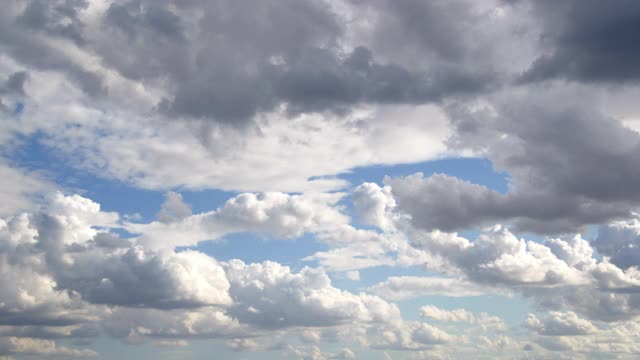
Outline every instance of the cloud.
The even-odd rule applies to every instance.
[[[374,183],[363,183],[355,188],[352,193],[352,199],[355,207],[359,215],[365,223],[376,226],[383,230],[388,230],[392,224],[389,220],[389,213],[396,205],[395,200],[391,193],[391,188],[387,186],[382,188]]]
[[[264,336],[274,331],[282,331],[283,337],[289,329],[310,328],[340,329],[347,326],[377,327],[386,326],[399,329],[407,326],[397,306],[376,296],[363,293],[356,294],[334,287],[324,270],[305,267],[298,272],[274,262],[247,264],[238,259],[222,262],[200,252],[191,250],[148,249],[129,239],[119,238],[108,230],[119,227],[117,214],[100,211],[99,204],[77,195],[67,196],[58,193],[49,197],[37,213],[26,213],[4,219],[0,222],[0,262],[3,279],[12,279],[2,284],[4,290],[0,298],[2,320],[0,338],[13,337],[22,342],[33,337],[51,340],[63,338],[88,340],[103,333],[130,343],[198,338],[215,338],[229,340],[229,346],[247,347],[250,343],[234,341],[245,338],[260,348],[270,343]],[[58,347],[59,352],[68,356],[92,355],[92,351],[72,350]],[[246,220],[245,210],[226,213],[227,219]],[[350,358],[352,353],[344,351],[333,355]],[[428,336],[430,328],[423,328],[420,337]],[[438,338],[444,336],[435,330],[432,335]],[[11,346],[7,352],[22,352]]]
[[[525,325],[530,329],[541,335],[549,336],[586,335],[597,331],[597,328],[587,320],[579,318],[575,312],[551,312],[548,317],[541,321],[533,314],[529,314]]]
[[[3,200],[0,204],[0,215],[7,216],[23,211],[33,209],[39,198],[52,191],[56,188],[45,176],[36,172],[32,172],[10,166],[0,159],[0,196]]]
[[[160,222],[168,223],[181,220],[193,214],[192,213],[191,208],[184,202],[182,197],[179,193],[173,192],[166,192],[165,195],[165,200],[162,205],[160,210],[156,216]]]
[[[431,305],[427,305],[420,308],[420,313],[422,318],[427,318],[439,321],[452,322],[467,322],[472,323],[475,319],[473,314],[463,309],[448,310],[444,310]]]
[[[451,146],[461,149],[468,149],[491,159],[496,170],[508,172],[510,185],[506,194],[444,174],[437,174],[426,177],[422,174],[385,180],[395,197],[397,209],[407,211],[415,225],[427,229],[440,229],[449,231],[498,222],[513,222],[519,230],[549,234],[574,232],[589,224],[596,224],[630,216],[638,201],[632,194],[638,174],[635,154],[640,146],[640,134],[626,127],[622,123],[603,114],[595,96],[586,91],[551,86],[544,94],[530,94],[531,90],[496,95],[491,104],[473,107],[469,105],[453,106],[449,112],[456,130],[450,141]],[[592,105],[584,105],[580,96],[593,99]],[[611,139],[611,145],[602,142],[603,137]],[[555,100],[559,97],[565,99],[561,105]]]
[[[610,261],[614,264],[624,269],[635,266],[640,266],[640,223],[637,217],[624,221],[618,221],[599,228],[598,235],[592,243],[594,247],[600,254],[611,257]]]
[[[441,100],[445,97],[477,93],[495,85],[497,77],[491,69],[476,71],[457,62],[467,51],[462,36],[465,20],[474,16],[460,4],[449,6],[415,7],[416,13],[431,14],[430,18],[442,19],[428,32],[454,30],[459,41],[447,41],[434,35],[422,45],[441,54],[446,61],[434,62],[430,68],[415,69],[380,58],[364,43],[352,43],[351,28],[345,24],[344,14],[337,13],[332,2],[264,2],[257,6],[251,2],[219,0],[213,3],[199,1],[186,3],[172,1],[162,4],[146,1],[128,1],[116,3],[22,1],[9,7],[3,17],[5,23],[19,26],[5,28],[0,43],[10,57],[37,70],[61,71],[91,97],[112,96],[120,90],[110,85],[113,74],[158,89],[154,107],[145,109],[176,117],[185,117],[241,126],[251,122],[255,115],[285,106],[290,114],[329,111],[339,113],[349,112],[355,104],[422,104]],[[73,52],[84,52],[99,60],[106,71],[98,70],[73,56]],[[411,10],[381,2],[375,5],[383,11],[393,10],[402,19]],[[354,11],[364,11],[364,4],[344,2],[342,6]],[[196,12],[203,21],[193,21]],[[170,87],[163,79],[170,79]]]
[[[95,356],[91,350],[69,347],[89,344],[95,337],[110,336],[130,344],[183,345],[192,339],[217,339],[233,351],[277,351],[303,358],[324,359],[369,356],[370,351],[407,351],[407,358],[494,358],[508,354],[540,358],[626,356],[639,354],[637,320],[640,315],[638,196],[640,135],[636,130],[639,49],[634,44],[640,6],[625,0],[615,4],[592,1],[466,0],[445,1],[377,0],[153,1],[20,0],[7,3],[0,15],[0,286],[0,354],[30,357]],[[420,321],[404,320],[398,306],[388,301],[434,296],[465,297],[485,295],[518,295],[549,315],[529,315],[526,332],[510,329],[493,315],[424,305]],[[166,193],[156,221],[147,223],[101,209],[98,204],[82,196],[58,194],[52,180],[86,188],[79,174]],[[247,232],[274,239],[314,241],[313,250],[301,257],[308,267],[295,268],[271,261],[252,263],[239,259],[221,261],[198,250],[199,243]],[[349,184],[363,166],[411,164],[461,155],[489,159],[496,173],[505,174],[506,192],[450,173],[402,175],[394,166],[383,184]],[[236,194],[218,209],[195,214],[176,190],[230,190]],[[362,293],[338,288],[344,280],[360,281]],[[40,151],[53,161],[34,172]],[[370,281],[380,272],[397,275]],[[413,274],[418,267],[430,272],[423,277]],[[460,230],[479,230],[473,238]]]
[[[353,321],[366,322],[396,322],[401,320],[398,308],[394,305],[387,303],[378,297],[365,294],[354,295],[331,286],[329,278],[323,271],[305,268],[295,275],[289,268],[273,262],[247,265],[237,259],[228,263],[227,274],[231,284],[230,294],[236,300],[230,312],[241,321],[263,327],[274,328],[293,326],[329,326]]]
[[[637,65],[640,55],[631,35],[637,30],[640,8],[634,1],[625,1],[614,4],[603,4],[597,1],[569,1],[560,6],[550,1],[531,1],[528,5],[533,9],[532,13],[542,28],[543,46],[547,50],[534,61],[531,66],[522,76],[522,81],[537,81],[558,78],[562,78],[584,82],[626,83],[637,81],[640,70]],[[568,17],[574,20],[569,22],[565,21]]]
[[[395,300],[409,299],[435,295],[455,297],[463,297],[478,296],[498,292],[501,290],[488,288],[484,285],[479,285],[464,279],[454,278],[404,276],[400,277],[391,277],[384,281],[366,289],[386,299]]]
[[[191,211],[173,194],[169,204],[165,202],[159,216],[164,216],[168,206],[175,207],[182,213],[176,219],[174,215],[170,222],[159,220],[147,224],[131,223],[125,224],[125,229],[134,234],[140,234],[136,241],[148,248],[173,248],[177,246],[190,246],[202,241],[218,239],[229,233],[251,232],[264,234],[277,238],[295,238],[311,231],[324,231],[348,222],[348,218],[335,205],[344,195],[339,193],[329,194],[317,194],[291,195],[283,193],[270,192],[266,193],[244,193],[227,200],[222,207],[214,211],[192,215],[186,215]]]
[[[96,357],[99,354],[89,349],[79,350],[57,345],[53,341],[40,339],[9,337],[7,338],[0,338],[0,354],[14,354],[53,357],[78,358]]]

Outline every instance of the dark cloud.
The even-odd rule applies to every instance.
[[[78,9],[82,7],[82,2],[57,2],[35,1],[28,4],[23,11],[28,13],[30,6],[39,9],[44,9],[45,13],[42,18],[30,15],[28,20],[22,19],[25,15],[15,3],[8,5],[0,16],[0,48],[4,54],[10,57],[27,69],[60,71],[77,84],[85,92],[91,96],[105,95],[107,90],[101,75],[87,69],[82,65],[75,62],[69,55],[64,53],[49,43],[48,37],[53,36],[57,37],[65,35],[58,30],[47,28],[48,10],[66,18],[55,20],[64,23],[78,21],[66,19],[70,16],[76,17]],[[31,31],[25,31],[24,27],[28,27]],[[72,40],[77,43],[81,40]]]
[[[472,52],[473,45],[466,41],[470,30],[481,21],[480,17],[473,13],[473,3],[457,0],[451,1],[391,0],[378,0],[369,2],[363,1],[351,0],[360,7],[367,8],[377,15],[370,20],[376,24],[374,31],[376,37],[375,42],[377,47],[390,50],[405,47],[412,47],[424,50],[425,54],[449,62],[459,62]],[[475,41],[484,42],[480,34],[476,33]]]
[[[9,75],[5,82],[0,86],[0,94],[9,94],[14,95],[25,96],[26,94],[24,88],[25,83],[28,79],[29,75],[26,71],[20,71]]]
[[[640,2],[629,0],[607,2],[592,0],[583,1],[577,0],[561,2],[545,1],[531,1],[534,16],[538,19],[542,32],[541,45],[544,49],[543,54],[538,57],[520,79],[525,82],[559,78],[588,82],[627,83],[637,81],[640,77],[640,49],[637,45],[637,35],[640,31]]]
[[[436,56],[429,56],[429,67],[415,67],[393,60],[394,49],[356,43],[344,46],[347,30],[343,18],[328,3],[307,1],[264,1],[260,2],[219,0],[211,2],[177,1],[157,2],[132,0],[110,4],[97,23],[83,23],[79,14],[88,5],[83,1],[31,1],[22,7],[14,6],[4,16],[6,20],[20,25],[20,30],[4,26],[0,42],[10,56],[32,68],[61,71],[78,84],[83,91],[96,98],[111,95],[102,74],[81,64],[55,46],[48,46],[49,36],[68,39],[85,50],[108,68],[132,80],[154,86],[163,84],[164,96],[158,98],[155,109],[173,118],[183,117],[213,120],[222,123],[245,124],[257,114],[285,105],[289,114],[326,111],[344,113],[359,104],[417,104],[440,101],[452,96],[474,94],[494,88],[500,81],[499,73],[487,67],[473,68],[466,62],[473,54],[464,33],[473,15],[462,1],[454,4],[406,1],[400,3],[382,2],[371,5],[378,11],[391,14],[389,21],[379,22],[380,38],[384,34],[408,38]],[[353,3],[357,11],[364,11],[369,5]]]
[[[83,0],[56,0],[52,1],[44,0],[32,0],[26,6],[23,11],[16,19],[16,23],[28,30],[41,32],[70,39],[79,45],[85,44],[85,40],[83,36],[83,24],[78,17],[78,12],[87,6],[87,2]]]
[[[132,1],[124,4],[112,3],[104,16],[104,20],[106,24],[122,31],[131,37],[144,36],[141,32],[146,28],[153,32],[172,38],[179,40],[184,37],[181,20],[181,18],[168,9],[162,7],[157,3],[152,3],[145,6],[139,1]]]
[[[600,226],[597,237],[593,240],[592,244],[597,251],[604,256],[610,257],[610,262],[619,267],[625,269],[635,266],[640,266],[640,224],[637,219],[624,222],[619,222],[605,226]]]
[[[28,73],[24,71],[19,71],[21,72],[16,72],[8,76],[6,80],[0,84],[0,110],[6,111],[9,110],[7,105],[4,103],[3,98],[7,96],[11,97],[15,96],[22,97],[26,96],[24,86],[29,77]]]
[[[636,186],[640,180],[640,134],[625,127],[619,122],[604,115],[594,106],[585,106],[574,100],[576,95],[566,93],[554,95],[555,90],[547,89],[548,95],[528,95],[523,98],[511,97],[507,100],[496,102],[495,112],[458,107],[449,109],[456,131],[450,143],[453,148],[468,149],[491,159],[498,170],[505,171],[510,175],[511,189],[507,194],[501,194],[488,188],[466,182],[444,175],[436,175],[429,178],[415,177],[388,180],[398,201],[398,206],[412,215],[415,225],[430,229],[454,230],[499,221],[513,222],[522,230],[549,233],[574,231],[587,224],[595,224],[628,216],[640,202]],[[567,104],[559,104],[553,99],[558,96],[565,98]]]

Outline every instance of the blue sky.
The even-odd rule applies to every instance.
[[[640,56],[635,38],[640,12],[638,2],[459,0],[263,0],[168,1],[134,0],[18,0],[5,5],[0,20],[0,359],[219,359],[636,359],[640,353],[640,105]]]

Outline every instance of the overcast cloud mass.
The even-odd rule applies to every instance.
[[[443,359],[640,359],[640,43],[640,3],[633,0],[369,0],[7,0],[0,11],[0,359]]]

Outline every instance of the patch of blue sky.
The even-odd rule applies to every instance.
[[[196,246],[191,248],[201,251],[222,261],[227,261],[233,259],[239,259],[247,263],[253,263],[267,261],[274,261],[284,265],[289,266],[292,270],[297,271],[306,266],[313,267],[317,265],[314,261],[305,261],[304,258],[313,254],[318,251],[322,251],[327,250],[327,246],[314,240],[313,234],[306,234],[301,237],[294,239],[275,239],[263,234],[245,232],[226,235],[224,238],[218,240],[201,242]]]
[[[24,112],[25,108],[25,104],[23,102],[17,101],[14,107],[13,113],[15,116],[19,116],[20,115]]]
[[[44,144],[42,134],[36,133],[35,135],[21,139],[19,148],[13,150],[11,158],[14,166],[32,171],[37,171],[68,192],[77,193],[99,203],[103,211],[116,211],[122,214],[139,215],[136,221],[147,222],[154,220],[164,200],[164,191],[148,190],[142,189],[118,180],[102,177],[80,168],[74,166],[58,152]],[[209,211],[223,205],[225,201],[237,193],[218,190],[190,191],[181,191],[177,189],[195,213]]]
[[[518,324],[525,320],[521,317],[531,311],[531,304],[525,299],[518,295],[483,294],[475,296],[461,297],[456,297],[441,295],[426,295],[408,299],[396,301],[406,319],[413,320],[419,320],[419,308],[425,305],[432,305],[449,310],[459,308],[463,308],[475,313],[485,312],[503,318],[507,323]],[[362,291],[383,281],[389,277],[404,276],[427,277],[442,277],[444,276],[432,271],[426,271],[419,266],[401,267],[379,266],[360,270],[360,281],[352,281],[335,277],[333,281],[334,286],[356,292]]]
[[[385,176],[394,177],[399,177],[406,176],[421,172],[427,177],[433,174],[441,173],[456,177],[473,183],[486,186],[494,190],[502,193],[506,193],[508,189],[509,177],[507,173],[495,171],[490,160],[483,158],[448,158],[438,160],[416,163],[392,165],[379,165],[363,167],[358,167],[349,172],[338,175],[338,177],[348,181],[355,186],[365,182],[374,182],[382,186]]]

